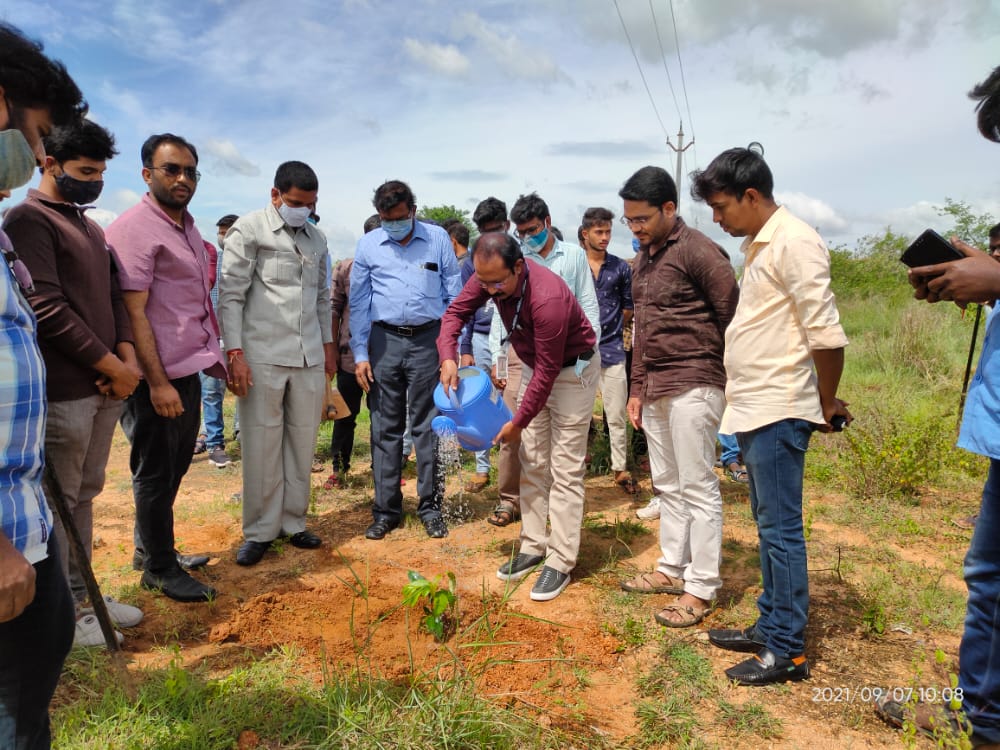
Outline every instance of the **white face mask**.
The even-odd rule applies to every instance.
[[[0,131],[0,190],[11,190],[19,187],[30,181],[36,165],[36,157],[22,131],[18,129],[8,129]]]
[[[304,226],[307,222],[309,217],[312,212],[311,208],[307,206],[301,207],[292,207],[288,206],[283,203],[277,209],[279,214],[282,218],[290,227],[297,228]]]

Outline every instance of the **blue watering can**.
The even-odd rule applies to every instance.
[[[489,376],[480,368],[468,366],[458,369],[459,385],[446,396],[443,385],[438,384],[433,394],[434,402],[440,414],[432,420],[432,429],[440,436],[455,434],[461,447],[471,451],[488,450],[492,445],[492,440],[512,415],[503,400],[500,393],[495,389]]]

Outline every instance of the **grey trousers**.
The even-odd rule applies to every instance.
[[[45,439],[46,462],[50,465],[63,492],[63,498],[83,543],[88,560],[91,558],[93,534],[93,500],[102,492],[105,480],[105,472],[115,427],[122,411],[122,402],[99,394],[80,399],[49,402]],[[69,548],[67,534],[53,506],[54,533],[59,549],[64,575],[70,584],[74,600],[79,605],[87,596],[86,587],[75,558]],[[44,490],[51,506],[54,501],[54,489],[44,480]]]
[[[310,476],[325,390],[324,365],[309,367],[289,367],[249,361],[254,384],[240,401],[242,469],[243,483],[243,531],[246,541],[269,542],[284,534],[290,535],[306,530],[305,517],[309,505],[311,485]]]
[[[417,468],[418,516],[424,521],[441,516],[440,499],[435,496],[434,485],[436,438],[430,426],[436,411],[433,402],[433,392],[439,381],[439,360],[435,343],[440,326],[434,326],[409,337],[372,325],[368,351],[375,381],[368,396],[371,416],[371,441],[375,490],[373,518],[398,523],[402,516],[402,493],[400,488],[403,434],[408,410],[416,456]]]

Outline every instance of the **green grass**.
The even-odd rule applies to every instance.
[[[458,748],[563,747],[566,735],[540,726],[536,720],[515,710],[497,711],[496,705],[477,697],[470,681],[457,678],[446,682],[404,686],[365,675],[342,673],[333,668],[319,686],[301,677],[294,651],[282,649],[216,678],[204,667],[182,668],[177,659],[164,669],[144,670],[132,680],[107,680],[113,666],[97,653],[75,654],[66,665],[73,701],[56,709],[54,745],[65,750],[154,748],[158,750],[231,750],[242,732],[254,732],[265,747],[328,748]]]

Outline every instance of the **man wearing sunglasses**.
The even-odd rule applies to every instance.
[[[136,353],[144,378],[124,406],[121,424],[131,444],[132,481],[136,512],[134,567],[143,569],[141,584],[181,602],[211,600],[217,592],[185,572],[209,562],[206,555],[180,555],[175,549],[173,506],[181,481],[190,465],[200,423],[201,371],[218,378],[226,375],[219,343],[219,330],[210,301],[209,262],[202,238],[187,207],[198,185],[197,150],[182,137],[166,133],[150,136],[141,147],[142,176],[150,192],[109,226],[106,235],[121,260],[120,280],[135,339]]]

